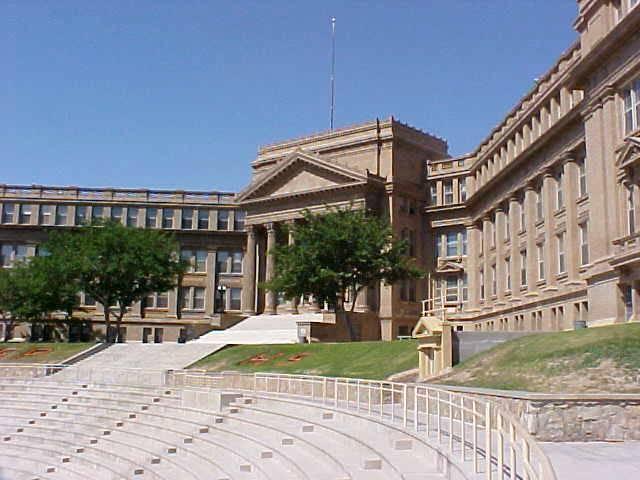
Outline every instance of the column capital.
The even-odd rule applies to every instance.
[[[560,163],[563,165],[567,163],[575,163],[578,161],[576,153],[572,151],[566,151],[559,155],[559,157]]]
[[[248,235],[255,235],[257,229],[255,225],[247,225],[246,224],[245,229]]]
[[[268,222],[264,224],[265,229],[266,229],[268,233],[275,232],[275,222]]]
[[[507,200],[510,203],[519,203],[520,199],[520,193],[518,192],[512,192],[508,195]]]
[[[548,166],[543,169],[541,173],[542,175],[543,181],[549,178],[554,178],[554,173],[552,167]]]

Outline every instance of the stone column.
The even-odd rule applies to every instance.
[[[484,304],[485,308],[491,305],[491,297],[492,293],[491,288],[491,265],[490,261],[491,257],[490,253],[491,251],[491,240],[492,230],[491,219],[486,215],[482,220],[482,233],[483,243],[482,256],[483,261],[482,265],[484,289]],[[480,288],[482,288],[481,284]]]
[[[518,218],[520,213],[519,210],[520,207],[518,197],[514,195],[509,198],[509,215],[506,220],[509,222],[510,228],[510,241],[511,275],[511,280],[512,302],[519,300],[521,283],[520,274],[520,262],[519,235]]]
[[[479,283],[478,285],[479,268],[478,263],[479,247],[478,243],[480,240],[479,230],[477,224],[472,224],[467,227],[468,256],[467,257],[466,270],[468,282],[469,302],[469,311],[477,311],[479,304]]]
[[[504,304],[506,287],[505,250],[504,245],[505,239],[504,235],[505,231],[505,224],[508,220],[502,206],[498,206],[496,210],[494,227],[495,231],[496,247],[496,264],[495,264],[497,292],[497,300],[499,304]]]
[[[569,284],[580,283],[579,274],[580,254],[579,237],[577,219],[577,207],[579,175],[579,169],[575,158],[568,154],[565,158],[563,181],[563,190],[565,197],[566,220],[565,249],[567,275]]]
[[[527,292],[524,296],[533,296],[537,295],[537,281],[538,277],[537,266],[536,222],[536,190],[534,184],[527,184],[525,191],[525,207],[527,258]]]
[[[267,242],[265,280],[267,282],[273,279],[275,272],[275,258],[272,253],[272,252],[276,245],[276,231],[274,223],[271,222],[266,224],[267,234]],[[277,293],[272,291],[266,291],[265,314],[277,314]]]
[[[247,246],[244,258],[242,289],[242,309],[244,314],[253,315],[256,313],[255,307],[256,269],[256,231],[253,225],[246,226],[247,236]]]
[[[205,292],[205,303],[207,315],[212,316],[216,314],[216,303],[218,300],[217,283],[216,281],[217,253],[216,249],[208,252],[206,262],[206,268],[207,284]]]
[[[545,279],[546,285],[545,290],[557,290],[556,282],[557,266],[557,254],[556,241],[554,230],[554,212],[556,208],[556,201],[554,197],[555,178],[550,170],[546,170],[543,175],[543,185],[542,189],[543,201],[543,212],[545,216],[544,230],[545,246],[544,244],[545,264]]]
[[[298,310],[298,304],[299,298],[295,297],[289,300],[288,305],[290,313],[295,314],[299,313]],[[295,223],[293,220],[287,223],[289,228],[288,235],[288,245],[294,245],[294,239],[292,229]]]

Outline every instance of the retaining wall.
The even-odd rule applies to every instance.
[[[453,387],[438,385],[440,388],[476,396],[493,401],[519,418],[527,431],[539,441],[561,442],[572,441],[613,441],[640,440],[640,394],[546,394],[460,387]]]

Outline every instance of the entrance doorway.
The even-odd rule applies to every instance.
[[[151,335],[152,329],[149,327],[143,327],[142,338],[142,343],[149,343],[149,336]]]
[[[163,343],[163,328],[155,328],[154,331],[154,343]]]

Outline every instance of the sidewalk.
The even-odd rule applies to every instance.
[[[628,480],[640,478],[640,441],[630,441],[628,442],[572,442],[560,443],[540,442],[540,446],[548,456],[555,470],[558,480]]]

